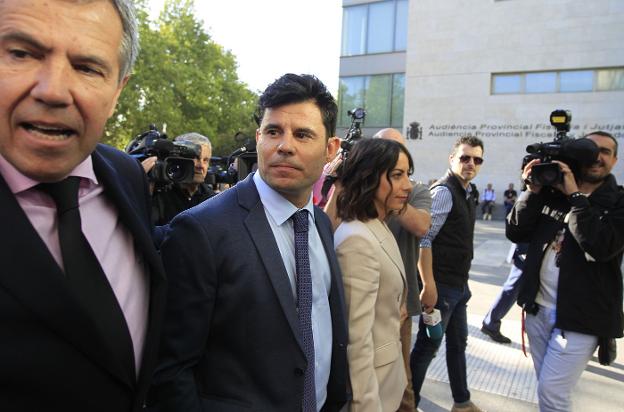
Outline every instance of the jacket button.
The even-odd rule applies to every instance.
[[[303,376],[304,374],[304,370],[301,368],[295,368],[294,371],[295,375],[298,376]]]

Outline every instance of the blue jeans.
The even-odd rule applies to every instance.
[[[446,357],[447,369],[453,398],[456,403],[461,403],[470,400],[470,394],[467,384],[466,361],[465,352],[468,334],[467,317],[467,303],[471,296],[467,283],[461,287],[455,287],[437,283],[438,299],[436,307],[441,312],[442,324],[446,337]],[[421,316],[416,342],[410,356],[410,364],[412,375],[412,381],[415,397],[415,404],[417,407],[420,400],[420,392],[429,366],[441,345],[442,339],[430,339],[426,333],[426,329]]]
[[[495,300],[493,304],[483,321],[483,326],[487,329],[494,332],[500,332],[501,321],[515,303],[518,297],[520,286],[520,281],[522,273],[522,270],[512,264],[510,272],[503,286],[501,291]]]

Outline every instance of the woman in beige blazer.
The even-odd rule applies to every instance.
[[[353,397],[350,407],[351,412],[395,412],[399,407],[407,382],[401,348],[399,328],[401,313],[407,290],[403,263],[395,238],[384,221],[387,216],[404,210],[411,187],[408,177],[413,167],[412,160],[406,148],[398,142],[381,139],[364,139],[356,144],[351,151],[340,175],[341,189],[337,201],[337,213],[342,222],[335,232],[335,246],[342,272],[348,313],[349,333],[348,358]]]

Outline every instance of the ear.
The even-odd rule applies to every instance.
[[[329,138],[327,144],[326,163],[329,162],[334,159],[338,150],[340,146],[340,138],[334,136]]]
[[[118,100],[119,97],[123,89],[126,85],[130,77],[129,75],[125,77],[124,77],[118,85],[117,89],[115,93],[108,117],[109,118],[114,114]]]
[[[256,130],[255,141],[256,139],[256,144],[257,144],[260,138],[260,128],[257,128]]]

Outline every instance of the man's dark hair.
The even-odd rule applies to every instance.
[[[392,186],[390,175],[397,163],[400,153],[404,153],[407,157],[409,162],[409,174],[413,172],[413,161],[407,149],[401,144],[395,141],[384,139],[364,139],[355,144],[344,164],[339,176],[343,188],[337,199],[337,214],[342,220],[347,221],[357,219],[363,221],[377,218],[378,214],[374,203],[374,199],[381,180],[381,176],[384,174]]]
[[[617,157],[618,145],[617,139],[614,136],[607,132],[598,130],[600,131],[594,131],[586,134],[584,137],[585,138],[589,137],[591,135],[598,135],[604,137],[606,137],[612,139],[615,145],[614,148],[614,157],[618,158]]]
[[[458,147],[464,144],[468,145],[472,147],[481,147],[482,151],[484,151],[484,145],[482,140],[474,136],[463,136],[459,138],[458,138],[454,144],[452,148],[451,154],[455,154],[456,151]]]
[[[284,75],[268,86],[260,97],[257,106],[254,116],[256,123],[260,126],[262,119],[267,108],[275,108],[290,104],[299,103],[307,101],[313,101],[320,110],[324,127],[326,131],[326,138],[335,136],[338,110],[336,102],[334,98],[323,83],[316,77],[312,75],[298,75],[290,73]]]

